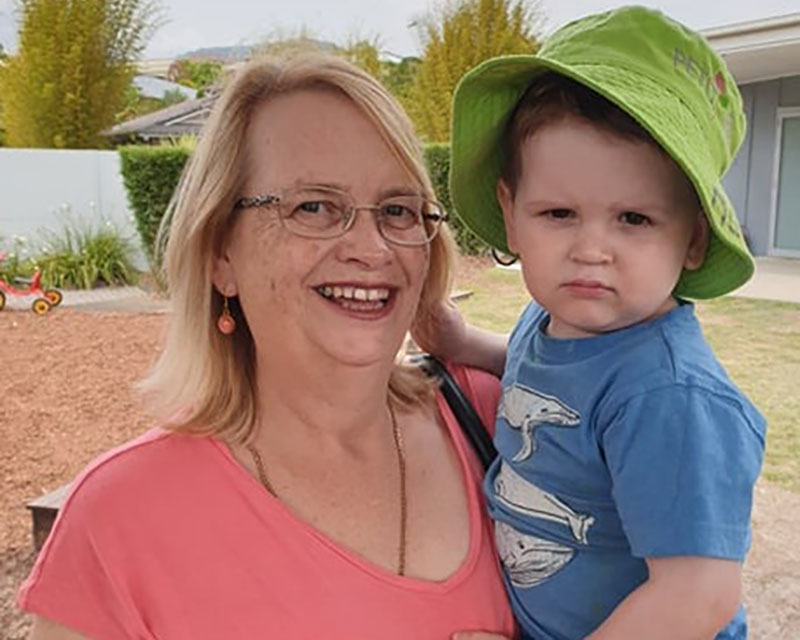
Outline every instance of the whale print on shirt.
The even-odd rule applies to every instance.
[[[566,545],[530,534],[522,533],[506,522],[495,521],[495,540],[500,559],[511,583],[518,588],[529,588],[544,582],[565,567],[575,555],[575,549]],[[494,481],[494,490],[497,501],[516,513],[529,518],[536,518],[563,525],[569,530],[574,540],[580,544],[588,545],[588,532],[595,521],[592,515],[578,513],[560,499],[528,482],[513,470],[506,462],[502,462],[501,467]]]
[[[521,533],[505,522],[497,521],[495,525],[495,537],[497,550],[509,579],[514,586],[522,588],[533,587],[546,580],[563,568],[574,556],[575,551],[564,545],[538,537]]]
[[[513,511],[523,516],[537,518],[564,525],[570,530],[574,539],[581,544],[588,544],[587,535],[589,528],[594,524],[595,520],[593,516],[586,514],[579,514],[555,496],[540,489],[527,481],[513,470],[506,462],[502,462],[500,470],[494,481],[494,489],[497,500]]]
[[[498,417],[505,419],[509,426],[515,429],[520,429],[523,442],[521,447],[511,461],[518,462],[528,459],[536,449],[536,444],[533,439],[534,429],[544,424],[556,427],[577,427],[580,422],[580,415],[556,398],[515,383],[514,385],[504,390],[498,412]]]

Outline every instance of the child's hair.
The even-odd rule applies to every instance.
[[[504,132],[503,143],[505,159],[501,177],[513,195],[516,190],[522,168],[521,156],[523,143],[543,126],[559,121],[567,116],[576,117],[608,132],[636,141],[646,142],[667,155],[663,149],[649,133],[627,113],[610,101],[586,86],[563,75],[548,71],[538,76],[527,89],[515,107]]]

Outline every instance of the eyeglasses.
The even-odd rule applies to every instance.
[[[353,226],[357,210],[370,210],[374,214],[380,234],[387,241],[397,245],[410,246],[421,246],[429,243],[437,234],[441,225],[448,217],[439,203],[414,194],[387,197],[376,205],[357,205],[348,193],[331,188],[311,186],[284,190],[278,195],[262,195],[236,200],[235,207],[240,209],[276,206],[281,224],[289,231],[299,236],[318,239],[333,238],[344,234]]]

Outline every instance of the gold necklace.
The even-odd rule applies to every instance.
[[[406,460],[404,444],[392,405],[389,401],[388,405],[392,426],[393,439],[397,456],[400,485],[399,495],[400,511],[400,526],[398,550],[398,566],[397,573],[401,576],[405,575],[407,524]],[[269,481],[259,452],[252,443],[247,443],[245,446],[252,456],[257,470],[260,482],[269,493],[276,497],[277,495]]]

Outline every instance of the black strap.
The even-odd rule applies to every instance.
[[[417,360],[422,369],[430,375],[438,378],[441,382],[441,389],[444,397],[467,438],[478,456],[485,471],[497,456],[497,452],[487,429],[480,417],[456,381],[444,365],[434,356],[427,354],[422,354]]]

